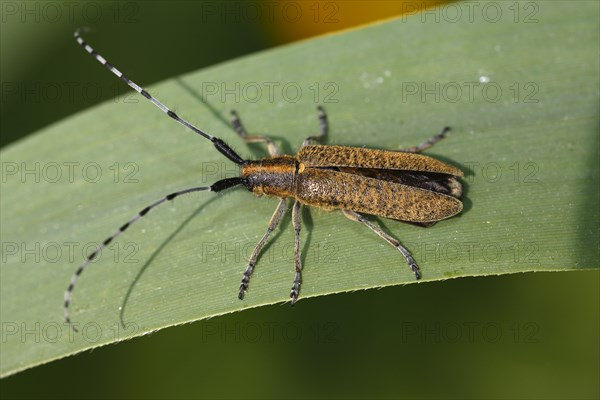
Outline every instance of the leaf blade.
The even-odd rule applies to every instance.
[[[266,153],[259,146],[248,149],[227,124],[228,109],[234,106],[251,132],[274,136],[290,154],[304,137],[317,132],[316,104],[324,102],[331,122],[329,143],[380,148],[398,148],[417,144],[448,124],[454,132],[427,153],[467,169],[465,212],[428,230],[384,220],[379,221],[411,250],[423,271],[424,281],[518,272],[569,270],[598,267],[598,134],[598,64],[589,60],[598,33],[586,29],[578,47],[569,45],[569,38],[581,31],[581,24],[593,24],[589,4],[545,7],[541,24],[487,23],[421,24],[417,16],[267,51],[153,86],[151,92],[193,122],[225,140],[244,156],[260,157]],[[87,250],[149,203],[174,190],[234,175],[238,172],[207,143],[198,140],[139,97],[133,105],[123,98],[70,118],[3,150],[2,215],[3,256],[2,277],[3,376],[64,356],[173,325],[286,300],[293,279],[292,228],[287,219],[262,254],[244,303],[235,298],[247,256],[266,228],[267,220],[276,204],[276,199],[252,199],[240,189],[218,197],[193,196],[152,212],[88,269],[74,292],[73,319],[87,327],[81,336],[74,338],[62,323],[61,298],[70,277]],[[358,224],[352,224],[337,212],[303,211],[304,275],[301,298],[353,290],[415,282],[399,254]],[[229,87],[249,97],[258,82],[264,100],[240,102],[225,93]],[[40,341],[20,340],[24,328],[37,330]],[[549,32],[560,28],[562,34],[546,47]],[[272,102],[268,95],[269,81],[280,89]],[[473,102],[467,92],[469,85],[487,90],[474,93]],[[304,94],[294,103],[291,90],[299,88]],[[90,73],[107,73],[90,61]],[[415,39],[410,44],[396,40],[407,36]],[[454,102],[451,91],[460,89],[460,97]],[[493,88],[502,90],[499,99],[493,98]],[[435,43],[442,36],[446,41],[443,47]]]

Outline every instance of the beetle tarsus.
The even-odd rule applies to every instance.
[[[416,279],[416,280],[420,280],[421,278],[421,273],[419,268],[416,264],[412,263],[414,264],[410,264],[410,267],[413,272],[414,272]]]
[[[243,300],[245,293],[248,288],[248,284],[250,275],[249,273],[245,273],[239,288],[238,298],[239,300]]]
[[[301,282],[301,276],[300,272],[296,272],[295,277],[292,288],[290,294],[291,301],[291,305],[294,306],[297,301],[299,293]]]

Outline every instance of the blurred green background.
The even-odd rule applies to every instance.
[[[600,275],[597,270],[569,273],[541,273],[465,279],[357,292],[304,300],[291,310],[288,305],[263,307],[178,327],[46,364],[0,381],[1,398],[302,398],[306,397],[357,398],[599,398],[600,364]],[[92,62],[71,39],[74,27],[91,25],[96,31],[89,39],[97,50],[137,82],[145,85],[258,50],[394,15],[424,2],[271,2],[269,7],[260,2],[2,2],[0,69],[2,78],[1,142],[3,146],[46,125],[129,90],[119,80]],[[300,7],[306,17],[293,21],[293,11]],[[264,12],[274,6],[273,18]],[[262,17],[252,15],[259,8]]]

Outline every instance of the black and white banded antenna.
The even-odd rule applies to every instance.
[[[159,108],[170,117],[179,123],[203,137],[211,141],[217,149],[229,159],[239,165],[245,161],[236,153],[222,140],[211,135],[198,128],[184,119],[180,117],[147,91],[128,78],[119,70],[111,64],[90,46],[85,41],[81,36],[81,32],[90,32],[89,28],[79,28],[74,33],[75,39],[86,51],[111,72]]]
[[[179,196],[190,193],[202,191],[207,191],[218,192],[238,185],[243,183],[243,178],[239,177],[222,179],[210,186],[194,187],[172,193],[154,202],[143,209],[134,217],[128,221],[115,232],[101,243],[96,248],[85,260],[79,267],[73,275],[64,295],[64,314],[65,320],[74,332],[78,331],[72,322],[70,316],[70,306],[74,287],[78,279],[87,266],[99,255],[102,250],[106,247],[116,238],[133,224],[154,208]],[[183,125],[212,142],[219,152],[238,165],[243,164],[244,160],[236,153],[224,142],[220,139],[206,133],[185,120],[181,118],[148,92],[129,79],[84,41],[81,35],[81,31],[90,31],[86,28],[75,30],[74,36],[76,40],[85,50],[110,71],[139,93],[149,100],[174,120]]]

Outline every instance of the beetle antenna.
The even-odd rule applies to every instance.
[[[190,188],[172,193],[153,203],[141,210],[138,214],[123,225],[114,233],[97,246],[95,250],[89,255],[72,276],[70,283],[65,292],[64,299],[64,314],[66,323],[76,332],[77,331],[70,318],[70,307],[73,289],[79,277],[92,260],[98,256],[104,248],[108,246],[111,242],[138,220],[144,216],[150,211],[161,204],[172,200],[176,197],[193,192],[206,191],[218,192],[243,183],[243,178],[237,177],[220,180],[211,186],[197,187]]]
[[[217,149],[220,152],[233,162],[239,165],[245,161],[239,155],[224,142],[220,139],[213,136],[203,131],[179,116],[147,91],[128,78],[91,47],[87,43],[81,36],[81,31],[90,32],[89,28],[76,29],[74,33],[75,40],[92,56],[112,73],[122,80],[128,85],[154,104],[170,117],[179,123],[203,137],[211,141]]]

